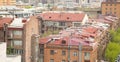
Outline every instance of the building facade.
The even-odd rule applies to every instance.
[[[116,0],[117,1],[113,0],[115,1],[109,1],[109,0],[105,2],[102,2],[102,14],[105,15],[114,15],[120,18],[120,10],[119,12],[120,8],[119,9],[120,6],[120,2],[119,2]]]
[[[9,6],[7,5],[14,6],[16,4],[16,0],[0,0],[0,6]]]
[[[19,55],[7,55],[7,53],[5,52],[7,52],[6,48],[7,48],[6,42],[0,42],[0,49],[3,51],[0,51],[0,58],[1,62],[21,62],[21,56]]]
[[[22,62],[31,62],[31,57],[30,59],[31,55],[31,36],[34,34],[39,34],[39,29],[38,28],[39,24],[38,26],[38,21],[35,16],[31,16],[29,19],[17,18],[15,18],[13,22],[8,26],[8,38],[7,39],[8,43],[8,47],[11,47],[12,48],[11,53],[15,55],[20,55],[18,54],[22,55]]]
[[[43,62],[80,62],[78,61],[83,62],[100,62],[100,60],[104,59],[105,55],[104,57],[105,53],[104,55],[105,49],[106,47],[109,42],[110,38],[109,30],[115,30],[118,28],[113,29],[114,27],[118,27],[119,23],[118,25],[119,19],[116,17],[108,16],[104,16],[106,17],[98,19],[93,19],[91,22],[87,23],[84,25],[77,27],[70,27],[63,30],[59,32],[59,34],[47,36],[48,37],[44,37],[40,39],[40,61]]]
[[[0,42],[7,42],[6,38],[7,40],[7,30],[6,32],[8,24],[10,24],[13,20],[13,18],[1,18],[0,21],[0,35],[1,33],[0,38]]]
[[[75,27],[82,25],[83,25],[88,22],[88,18],[87,14],[81,13],[77,12],[79,13],[75,13],[63,12],[64,13],[60,12],[56,13],[58,12],[47,12],[45,13],[41,13],[40,16],[41,16],[43,21],[44,21],[44,25],[47,27],[53,27],[62,28],[66,28],[72,26],[77,26]]]

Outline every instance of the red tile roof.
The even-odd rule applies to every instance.
[[[48,37],[44,37],[46,38],[40,38],[39,42],[40,44],[44,44],[47,43],[50,38]]]
[[[74,21],[81,22],[83,19],[85,15],[84,13],[43,13],[39,15],[44,19],[42,20],[46,20],[50,21],[48,20],[55,21],[64,21],[69,22],[67,21],[73,22]]]
[[[4,24],[4,23],[8,23],[8,24],[12,22],[13,18],[1,18],[0,21],[0,28],[2,28]]]
[[[84,28],[84,30],[90,33],[93,33],[94,34],[98,29],[94,27],[88,27]]]

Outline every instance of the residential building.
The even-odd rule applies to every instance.
[[[119,19],[115,18],[117,17],[108,16],[104,16],[104,18],[98,19],[94,19],[90,20],[89,18],[89,22],[84,25],[77,27],[70,27],[63,30],[59,32],[59,34],[47,36],[48,37],[44,37],[40,39],[40,61],[43,62],[80,62],[78,61],[85,62],[95,62],[99,61],[98,62],[102,59],[104,59],[104,55],[105,49],[107,45],[108,42],[109,44],[109,30],[113,28],[112,25],[113,25],[117,27],[116,24],[117,24]],[[99,20],[103,20],[105,22],[103,22]],[[111,23],[112,23],[114,24],[111,25]]]
[[[31,36],[34,34],[39,34],[39,28],[38,30],[39,25],[38,24],[38,19],[37,21],[36,16],[32,16],[28,19],[20,18],[14,18],[13,22],[12,23],[8,25],[8,40],[7,38],[8,42],[8,46],[12,47],[12,52],[11,50],[12,54],[16,54],[15,55],[21,54],[22,56],[22,61],[25,62],[31,62],[31,57],[30,59],[31,55]]]
[[[10,6],[14,6],[16,4],[16,0],[0,0],[0,6],[5,6],[9,5]]]
[[[120,8],[119,9],[120,6],[120,2],[116,0],[110,1],[109,0],[105,2],[102,2],[102,15],[114,15],[120,18],[120,10],[119,12]]]
[[[77,13],[72,12],[74,13],[70,12],[72,13],[68,12],[44,12],[46,13],[42,13],[41,12],[40,17],[42,17],[43,22],[44,20],[44,24],[46,27],[50,27],[53,26],[59,28],[66,28],[72,26],[77,26],[75,27],[83,25],[88,22],[88,18],[87,14],[81,13],[77,12],[79,13],[75,12]]]
[[[29,18],[32,14],[33,16],[33,14],[35,10],[36,9],[25,9],[19,8],[15,6],[3,6],[1,7],[0,8],[0,12],[1,10],[0,15],[0,16],[4,17],[15,18]]]
[[[100,8],[101,6],[101,2],[102,4],[103,0],[80,0],[80,3],[81,7],[94,8]]]
[[[7,24],[10,24],[13,20],[13,18],[2,18],[1,16],[0,21],[0,42],[7,42],[6,38],[7,40],[7,30],[6,32],[7,28]]]
[[[0,54],[0,58],[1,62],[21,62],[21,56],[19,55],[8,55],[6,54],[7,50],[6,51],[7,45],[6,47],[6,42],[0,42],[0,51],[1,49]]]

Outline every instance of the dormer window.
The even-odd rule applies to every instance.
[[[66,41],[64,40],[62,40],[62,44],[66,44]]]

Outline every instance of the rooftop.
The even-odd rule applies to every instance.
[[[4,23],[6,23],[10,24],[13,20],[13,18],[0,18],[0,27],[1,29],[4,25]]]
[[[42,20],[47,20],[50,21],[48,20],[55,21],[65,21],[63,22],[74,21],[81,22],[85,16],[85,14],[83,13],[51,13],[47,12],[49,13],[43,13],[39,15],[44,19]]]
[[[51,35],[45,38],[41,38],[40,40],[40,44],[46,44],[59,45],[63,45],[61,46],[68,45],[72,45],[79,46],[77,45],[81,44],[85,46],[92,46],[92,48],[95,48],[97,44],[98,45],[97,41],[95,40],[97,36],[98,36],[105,30],[106,31],[110,26],[109,22],[110,23],[112,23],[116,21],[117,19],[118,18],[114,17],[109,16],[104,18],[98,19],[94,19],[90,20],[90,22],[86,24],[79,27],[70,27],[63,30],[58,33],[60,34],[55,35]],[[104,22],[99,22],[99,21],[103,21]],[[107,23],[104,23],[105,22]]]
[[[23,28],[23,25],[26,23],[22,22],[25,20],[26,22],[30,20],[29,19],[19,18],[15,18],[11,24],[10,23],[9,28]]]

